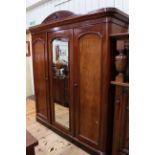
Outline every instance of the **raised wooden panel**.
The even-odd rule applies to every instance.
[[[128,155],[129,153],[129,88],[127,87],[120,86],[116,86],[116,92],[115,109],[114,122],[113,139],[113,147],[112,151],[113,151],[112,155]]]
[[[80,94],[79,99],[80,97],[79,108],[79,125],[80,123],[79,130],[79,135],[83,137],[84,138],[88,139],[94,143],[98,143],[99,139],[99,129],[100,123],[99,125],[100,119],[100,105],[101,87],[100,89],[101,81],[101,38],[96,34],[86,34],[79,39],[79,60],[80,64],[79,68],[80,72],[80,86],[79,84],[80,90]],[[92,129],[94,130],[89,130]]]
[[[121,133],[120,142],[120,146],[124,151],[124,149],[129,150],[129,89],[127,88],[123,88],[122,93],[123,94],[122,97],[122,116],[121,123],[122,121],[121,128]]]
[[[47,97],[46,78],[46,66],[45,61],[46,63],[45,56],[45,41],[39,38],[33,42],[33,62],[34,70],[35,86],[35,90],[37,106],[37,113],[43,117],[43,118],[47,119]]]

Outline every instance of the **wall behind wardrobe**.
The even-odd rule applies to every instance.
[[[32,61],[32,51],[31,47],[30,48],[30,56],[26,56],[26,97],[34,95],[34,89],[33,76]],[[30,46],[31,46],[31,36],[30,32],[27,32],[26,37],[26,41],[30,41]]]
[[[128,13],[129,9],[129,0],[32,0],[35,2],[33,3],[28,3],[27,1],[27,5],[26,14],[27,20],[26,22],[27,28],[31,26],[40,24],[47,16],[53,12],[60,10],[69,10],[75,13],[79,14],[83,14],[88,12],[94,10],[101,8],[108,7],[115,7],[125,12],[126,13]],[[30,0],[26,0],[28,1]]]

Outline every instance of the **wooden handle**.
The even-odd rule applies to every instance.
[[[74,83],[74,87],[78,87],[78,84],[76,83]]]

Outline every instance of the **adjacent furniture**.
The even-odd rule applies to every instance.
[[[129,155],[129,34],[127,33],[120,33],[118,34],[114,34],[110,36],[111,42],[111,47],[114,47],[111,51],[113,54],[115,62],[115,75],[113,81],[111,81],[111,83],[115,90],[115,94],[114,111],[114,119],[113,134],[113,138],[112,155]],[[121,50],[121,55],[120,53]]]
[[[112,67],[113,69],[112,60],[113,56],[110,50],[110,43],[109,36],[115,33],[127,32],[128,28],[128,15],[115,8],[102,8],[104,9],[97,10],[84,15],[77,15],[69,11],[60,11],[50,14],[40,25],[29,28],[32,34],[33,64],[35,89],[37,120],[62,136],[73,142],[77,145],[83,148],[92,154],[110,154],[112,150],[113,115],[113,111],[114,91],[111,91],[111,86],[110,81],[112,80],[113,74]]]
[[[38,141],[27,131],[26,132],[26,155],[35,155],[34,147],[37,145],[38,145]]]

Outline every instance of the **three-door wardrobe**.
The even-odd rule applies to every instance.
[[[113,76],[112,69],[112,55],[110,51],[109,36],[114,33],[118,33],[127,32],[129,20],[128,15],[115,8],[104,8],[82,15],[78,15],[68,11],[59,11],[51,14],[39,25],[29,28],[32,35],[32,45],[33,65],[35,90],[36,108],[36,119],[49,128],[87,151],[91,154],[110,155],[112,147],[113,120],[114,112],[113,108],[114,95],[114,91],[111,91],[110,82]]]

